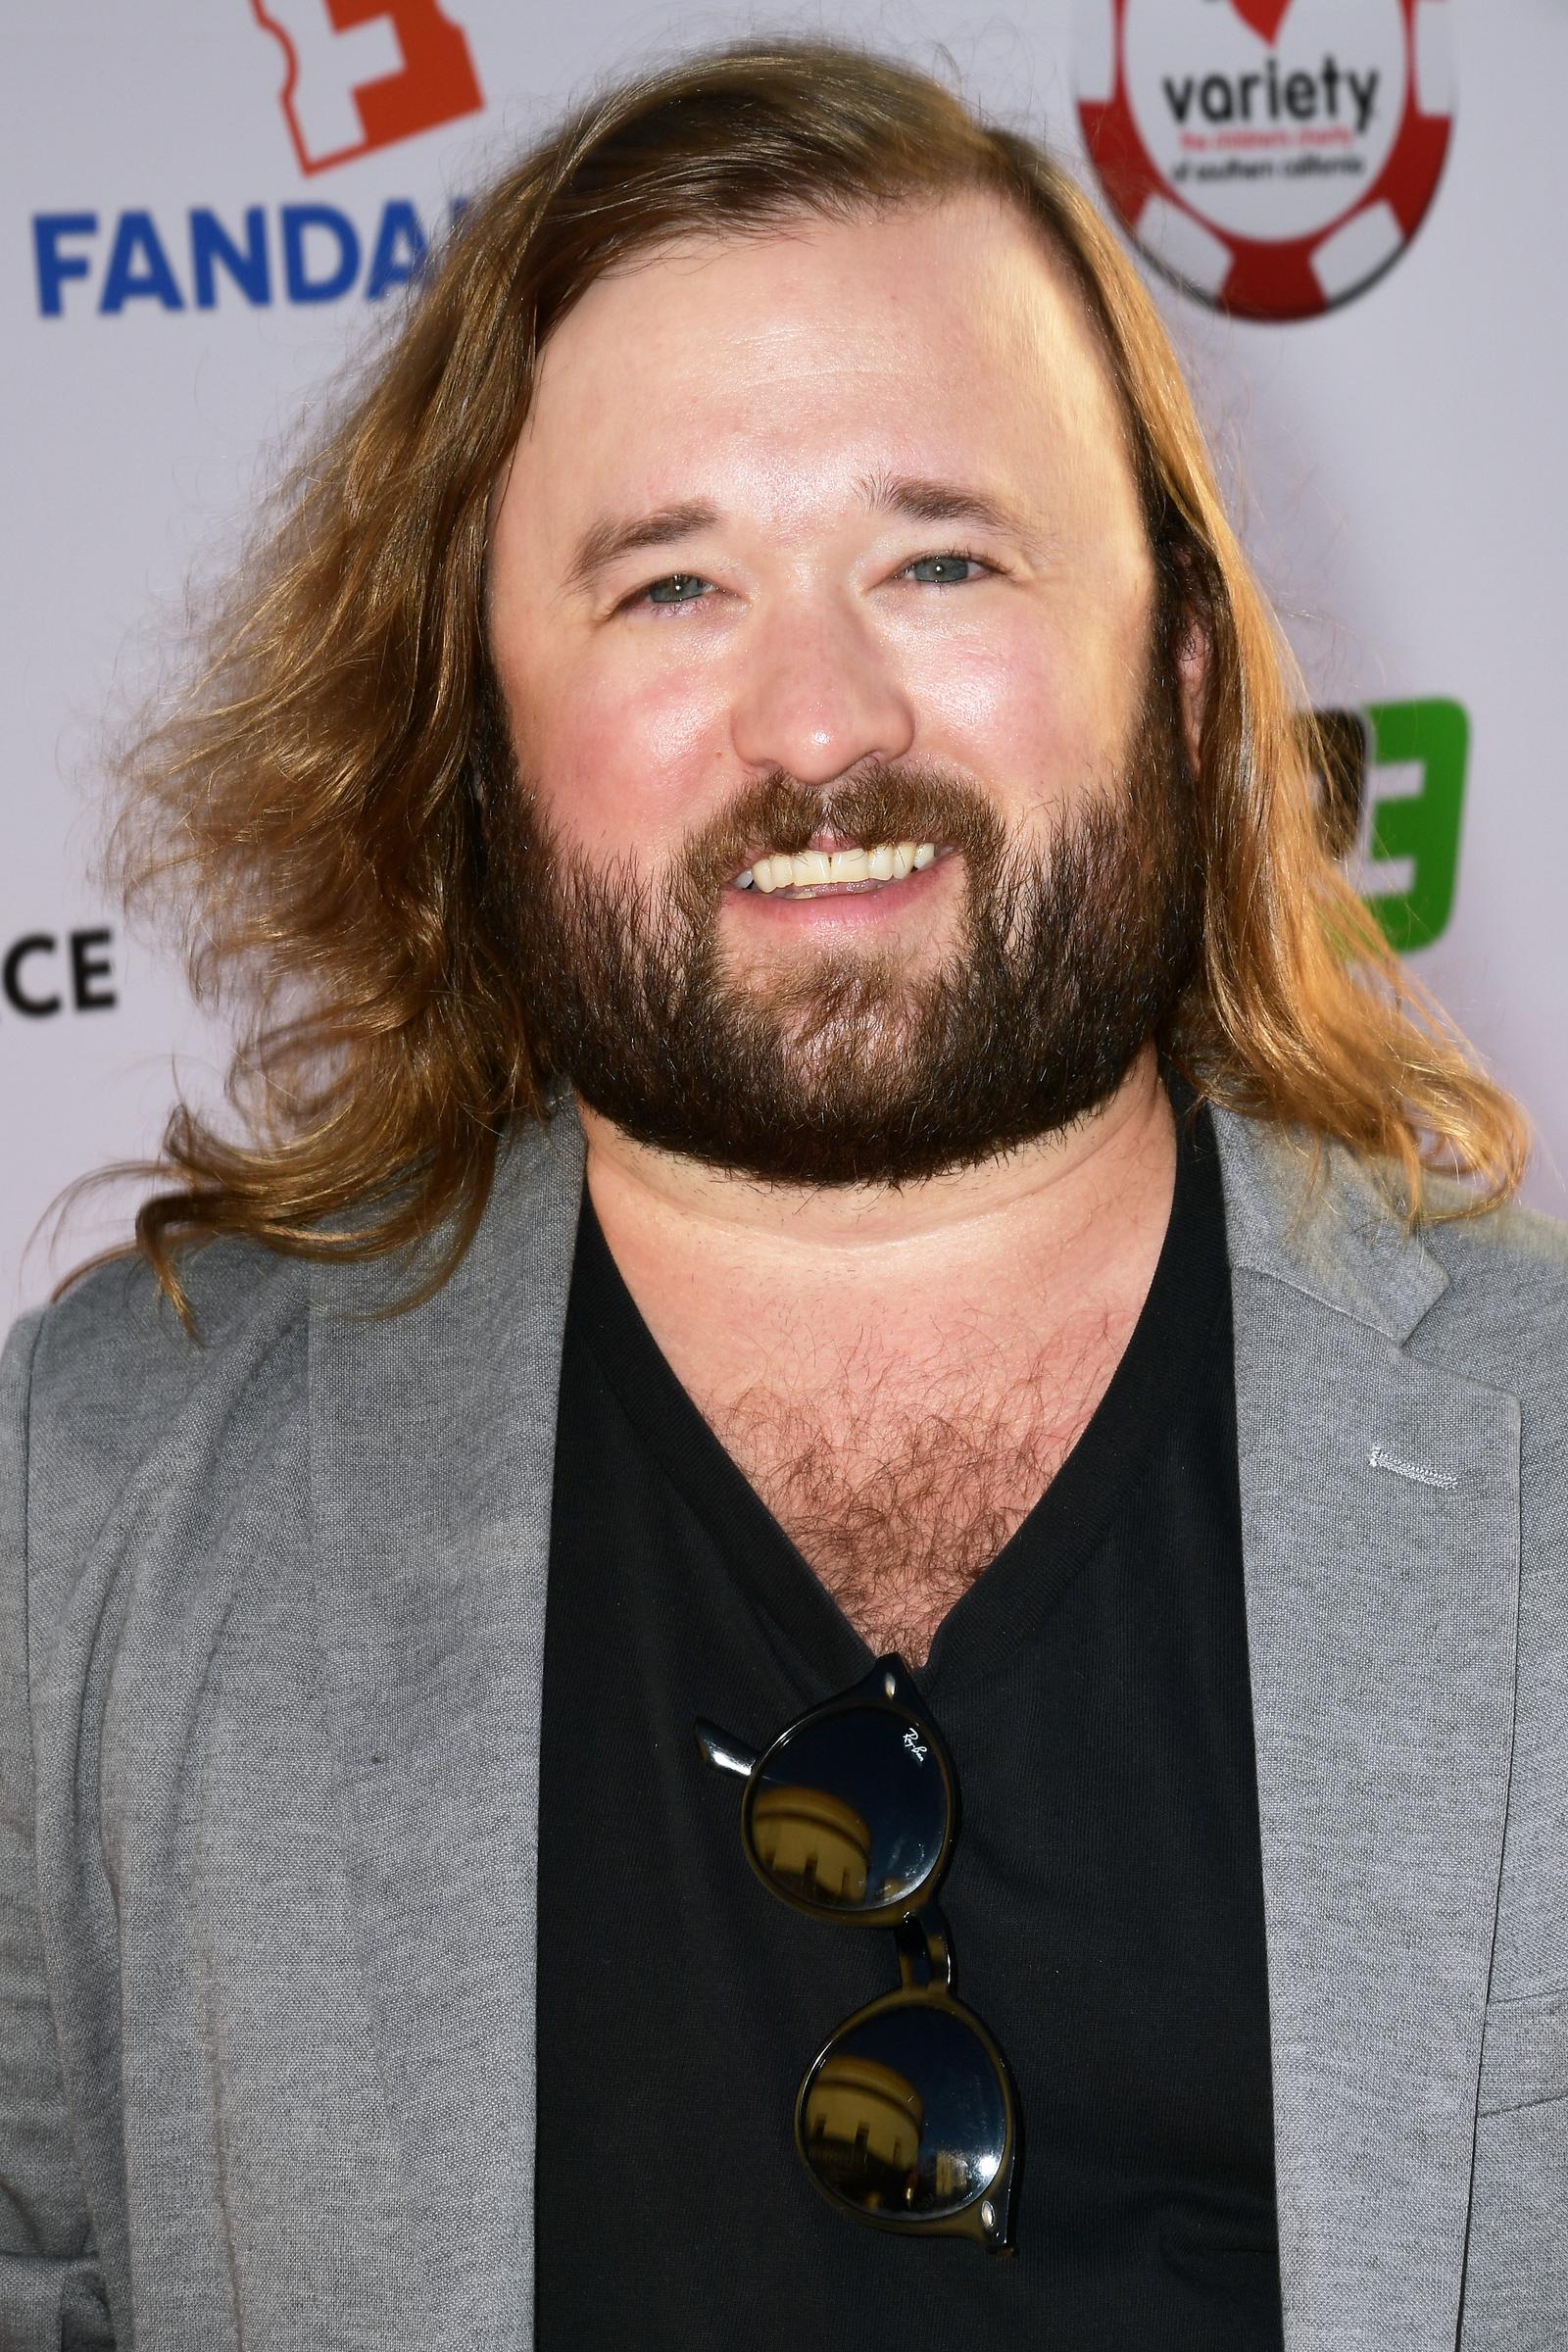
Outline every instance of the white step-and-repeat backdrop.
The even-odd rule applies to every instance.
[[[105,722],[166,660],[189,592],[225,560],[259,489],[352,352],[380,325],[456,202],[602,76],[745,31],[841,31],[946,74],[994,113],[1044,133],[1079,167],[1136,242],[1199,390],[1246,538],[1298,650],[1315,705],[1338,712],[1352,785],[1346,842],[1389,929],[1539,1123],[1533,1200],[1568,1213],[1568,1062],[1560,1042],[1568,986],[1568,781],[1562,748],[1568,612],[1563,408],[1568,12],[1560,0],[1035,0],[762,11],[466,0],[49,0],[10,24],[0,295],[7,326],[4,858],[0,862],[0,1323],[124,1224],[125,1196],[106,1195],[52,1243],[42,1215],[73,1177],[154,1146],[175,1080],[209,1098],[221,1078],[222,1041],[186,1006],[177,971],[130,937],[92,874]]]

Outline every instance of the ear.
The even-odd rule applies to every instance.
[[[1180,609],[1174,625],[1172,654],[1176,669],[1182,710],[1184,737],[1190,766],[1195,776],[1198,771],[1204,716],[1206,711],[1212,649],[1208,632],[1196,609],[1189,602]]]

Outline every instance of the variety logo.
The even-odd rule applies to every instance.
[[[1402,255],[1431,207],[1446,157],[1453,117],[1450,0],[1076,0],[1075,66],[1080,119],[1090,156],[1113,207],[1149,260],[1198,298],[1241,316],[1277,321],[1314,316],[1363,291]]]
[[[432,0],[251,0],[256,19],[282,46],[287,66],[280,101],[300,168],[306,174],[319,172],[478,111],[484,102],[466,35]]]
[[[1433,944],[1447,928],[1454,906],[1470,743],[1469,717],[1460,705],[1445,698],[1373,704],[1360,710],[1333,710],[1315,713],[1325,753],[1322,807],[1325,836],[1336,857],[1359,855],[1373,866],[1384,866],[1384,888],[1368,894],[1368,903],[1394,949],[1407,953]]]
[[[113,933],[106,927],[76,929],[63,935],[48,931],[29,931],[13,940],[0,955],[0,1005],[31,1021],[67,1013],[113,1009],[119,1003],[112,958]]]

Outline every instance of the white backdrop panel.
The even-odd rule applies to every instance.
[[[430,0],[407,0],[339,34],[329,0],[58,0],[12,30],[0,283],[11,362],[0,394],[9,534],[4,861],[0,861],[0,1323],[124,1220],[122,1198],[74,1220],[54,1259],[33,1229],[59,1189],[87,1168],[152,1148],[169,1104],[174,1056],[195,1092],[212,1093],[223,1044],[187,1006],[177,973],[127,940],[91,874],[102,713],[160,660],[193,561],[220,565],[276,458],[347,357],[379,327],[416,247],[451,205],[601,75],[745,30],[841,29],[930,67],[946,51],[972,96],[1079,157],[1069,0],[973,16],[959,7],[754,12],[450,0],[448,32]],[[1193,371],[1250,548],[1282,612],[1318,705],[1379,710],[1396,754],[1405,704],[1458,704],[1469,722],[1455,892],[1440,935],[1414,961],[1537,1118],[1544,1146],[1531,1197],[1559,1213],[1568,1205],[1568,1071],[1558,1041],[1568,965],[1560,878],[1568,853],[1559,709],[1568,581],[1556,554],[1568,506],[1558,455],[1564,330],[1556,287],[1568,174],[1556,124],[1568,73],[1568,14],[1553,0],[1453,0],[1456,128],[1439,198],[1408,254],[1365,295],[1318,319],[1275,327],[1222,318],[1157,279],[1153,289]],[[388,97],[388,143],[368,149],[354,89],[408,56],[419,70]],[[1369,772],[1368,808],[1420,787],[1422,770],[1395,757]],[[1379,892],[1418,883],[1406,861],[1366,879]],[[286,33],[297,68],[285,108]],[[451,120],[410,128],[435,103]]]

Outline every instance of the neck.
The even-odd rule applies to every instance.
[[[1054,1330],[1066,1337],[1085,1314],[1143,1300],[1169,1216],[1175,1130],[1152,1050],[1140,1056],[1112,1098],[1083,1122],[993,1160],[902,1187],[823,1188],[769,1186],[643,1146],[582,1104],[590,1194],[612,1253],[655,1336],[674,1362],[706,1360],[715,1380],[764,1378],[784,1340],[807,1341],[845,1356],[863,1347],[890,1356],[901,1350],[1008,1348],[1013,1328],[1048,1346]]]

